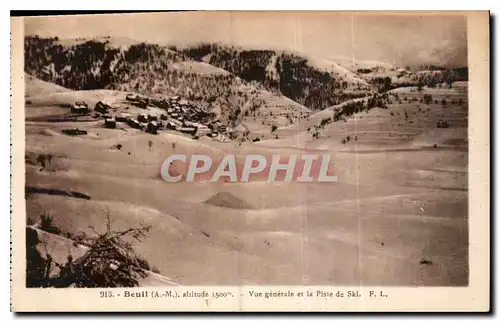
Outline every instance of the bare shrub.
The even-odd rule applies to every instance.
[[[146,277],[150,267],[146,260],[138,256],[133,249],[133,242],[142,242],[152,226],[119,230],[112,229],[109,215],[107,215],[106,231],[99,233],[91,226],[96,236],[90,237],[83,233],[73,237],[75,241],[74,245],[80,244],[88,248],[87,252],[81,257],[74,260],[70,254],[66,263],[62,264],[54,262],[49,253],[46,261],[40,261],[34,264],[28,260],[28,270],[49,272],[53,263],[61,269],[57,276],[49,277],[47,272],[42,279],[30,281],[30,285],[36,287],[89,287],[131,287],[138,286],[140,279]],[[44,218],[45,225],[52,225],[51,216]],[[29,267],[29,265],[43,265],[43,268]]]

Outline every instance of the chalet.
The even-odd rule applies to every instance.
[[[116,120],[113,118],[108,118],[104,120],[106,121],[105,122],[104,124],[106,128],[116,128]]]
[[[137,121],[136,122],[138,123],[136,123],[139,129],[142,129],[140,130],[144,129],[145,125],[144,123]]]
[[[148,123],[146,127],[146,132],[150,133],[151,134],[157,134],[159,127],[158,123],[156,121],[152,121]]]
[[[94,110],[97,112],[103,113],[107,113],[110,108],[110,106],[106,104],[101,101],[99,101],[95,106]]]
[[[137,129],[142,129],[143,127],[142,123],[141,123],[138,121],[134,119],[130,118],[127,123],[130,127]]]
[[[138,97],[132,94],[127,94],[126,96],[126,100],[129,101],[135,101],[137,98]]]
[[[148,101],[144,99],[141,99],[134,101],[132,104],[137,107],[144,109],[146,109],[148,104]]]
[[[171,123],[175,124],[176,128],[178,128],[183,127],[183,123],[175,119],[169,119],[170,123]]]
[[[208,128],[212,129],[213,131],[220,132],[225,132],[226,130],[226,126],[221,123],[222,122],[217,121],[217,122],[210,123],[208,126]]]
[[[163,104],[164,106],[165,101],[164,100],[160,98],[161,99],[156,99],[154,98],[150,100],[150,104],[153,104],[151,105],[161,107]]]
[[[210,129],[206,125],[195,122],[189,121],[184,121],[184,124],[188,127],[192,127],[197,128],[197,134],[201,135],[205,135],[206,133],[210,132]]]
[[[197,131],[196,134],[200,136],[206,135],[210,133],[212,131],[206,126],[201,124],[197,127]]]
[[[85,114],[90,112],[89,108],[85,105],[76,104],[71,106],[71,112],[77,114]]]
[[[197,129],[193,127],[183,127],[177,130],[181,131],[180,132],[188,134],[195,135],[197,130]]]
[[[396,68],[397,76],[398,78],[406,75],[409,74],[409,71],[403,68],[398,68],[397,70]]]
[[[172,130],[176,130],[178,126],[177,124],[171,121],[169,122],[167,122],[166,127],[167,129]]]
[[[116,116],[116,121],[119,122],[127,122],[130,117],[130,114],[123,113]]]
[[[158,107],[163,108],[164,108],[164,109],[169,107],[169,103],[167,101],[163,100],[157,104]]]
[[[140,100],[145,101],[149,101],[149,99],[140,95],[135,95],[135,96],[134,100],[137,101],[142,101]]]
[[[76,101],[75,104],[76,105],[88,107],[88,104],[84,101]]]

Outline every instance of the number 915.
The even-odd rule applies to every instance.
[[[109,298],[113,297],[113,295],[112,291],[100,291],[100,297],[103,298]]]

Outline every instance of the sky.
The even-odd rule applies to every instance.
[[[255,12],[201,11],[196,12],[145,13],[135,14],[93,15],[38,17],[28,17],[25,21],[25,34],[66,38],[75,38],[105,36],[129,38],[140,41],[181,46],[203,42],[217,42],[256,49],[269,49],[288,50],[326,59],[334,59],[338,57],[386,62],[398,66],[432,64],[454,67],[467,65],[467,19],[459,13],[438,14],[346,12],[292,12]]]

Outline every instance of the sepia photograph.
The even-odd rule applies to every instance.
[[[143,13],[31,16],[22,18],[22,57],[17,57],[24,90],[21,107],[24,118],[12,122],[23,122],[24,172],[24,223],[16,239],[24,234],[23,287],[30,289],[90,288],[127,289],[123,294],[140,297],[143,287],[287,286],[368,287],[469,287],[471,282],[470,201],[470,112],[489,114],[489,105],[471,105],[468,12],[419,13],[306,11],[273,12],[195,11]],[[202,287],[188,296],[204,298]],[[484,210],[473,214],[487,219],[489,214]]]

